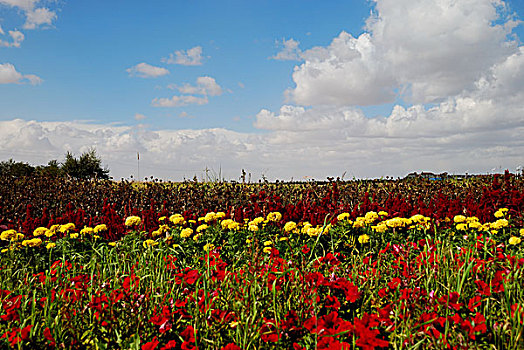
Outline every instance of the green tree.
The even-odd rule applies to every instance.
[[[90,149],[89,151],[85,152],[77,159],[71,152],[67,152],[63,163],[61,169],[65,174],[78,179],[90,179],[94,178],[99,179],[109,179],[109,169],[105,168],[102,168],[102,162],[100,157],[96,153],[96,149]]]
[[[9,176],[19,177],[24,176],[28,176],[32,175],[35,171],[34,167],[27,163],[21,162],[16,162],[12,159],[9,159],[9,161],[4,161],[0,162],[0,175],[4,176],[8,175]]]

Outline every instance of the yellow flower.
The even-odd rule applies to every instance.
[[[379,233],[383,233],[387,231],[388,227],[385,223],[380,223],[375,226],[370,227],[376,232]]]
[[[159,218],[158,219],[159,222],[164,222],[162,221],[166,220],[166,216],[162,216]]]
[[[269,240],[267,242],[266,240],[263,244],[265,245],[263,246],[269,246],[273,244],[273,242]]]
[[[39,227],[35,229],[33,233],[33,236],[37,237],[38,236],[45,234],[45,231],[46,233],[48,229],[44,227]]]
[[[353,224],[353,228],[360,228],[365,227],[366,223],[365,218],[363,217],[357,217]]]
[[[246,239],[246,244],[249,244],[253,241],[251,239]]]
[[[205,245],[204,244],[203,250],[205,251],[209,251],[214,249],[216,247],[213,244],[209,243]]]
[[[148,239],[143,242],[143,247],[145,248],[158,245],[159,243],[154,240]]]
[[[187,223],[192,224],[196,224],[196,220],[193,220],[191,219],[187,221],[189,222]]]
[[[178,248],[181,246],[178,244],[173,244],[173,248]]]
[[[229,223],[227,227],[230,230],[238,230],[240,228],[240,224],[237,222],[233,221]]]
[[[322,229],[317,227],[313,227],[310,225],[307,230],[306,233],[311,237],[319,236],[318,235]]]
[[[411,217],[410,220],[415,223],[424,223],[429,219],[420,214],[416,214]]]
[[[108,245],[114,247],[116,246],[116,242],[109,242]]]
[[[454,223],[462,223],[466,221],[466,217],[462,215],[456,215],[453,219]]]
[[[79,237],[79,234],[77,233],[71,233],[70,236],[72,239],[75,239]]]
[[[268,253],[270,253],[271,252],[273,248],[270,246],[268,246],[264,248],[263,251],[263,252]]]
[[[467,224],[463,223],[460,223],[456,225],[456,229],[460,231],[466,231],[467,229]]]
[[[524,236],[524,228],[521,228],[519,231],[520,235],[523,236]]]
[[[94,233],[94,229],[90,227],[84,227],[80,232],[80,234],[85,234],[83,235],[87,234],[90,235]]]
[[[291,221],[288,221],[284,226],[284,231],[286,232],[290,232],[296,229],[297,225],[295,222]]]
[[[215,216],[215,219],[223,219],[225,217],[225,213],[223,212],[217,212]]]
[[[125,226],[137,226],[141,224],[141,218],[137,216],[130,216],[126,218],[125,222]]]
[[[270,221],[277,222],[281,221],[282,217],[281,213],[277,212],[270,212],[267,216],[267,220]]]
[[[201,232],[205,231],[209,226],[206,224],[202,224],[198,226],[196,230],[196,232],[200,233]]]
[[[340,221],[342,221],[348,219],[350,216],[350,214],[346,212],[344,213],[342,213],[337,216],[337,220]]]
[[[17,236],[17,231],[13,229],[3,231],[0,235],[0,239],[5,241],[10,240],[15,237]]]
[[[383,216],[387,217],[389,214],[387,212],[383,211],[379,211],[378,214],[379,216]]]
[[[51,231],[56,233],[56,231],[58,231],[60,227],[60,225],[59,224],[55,224],[53,225],[48,229]]]
[[[180,214],[174,214],[169,217],[169,220],[175,225],[181,225],[185,224],[185,220],[183,216]]]
[[[7,248],[5,248],[0,251],[1,253],[5,253],[9,251],[9,249]]]
[[[46,249],[51,249],[55,247],[56,247],[56,243],[52,242],[51,242],[46,245]]]
[[[60,225],[59,230],[60,233],[67,233],[71,230],[74,230],[75,228],[75,227],[74,223],[68,223],[64,225]]]
[[[515,236],[511,236],[509,240],[509,244],[513,245],[517,245],[521,243],[521,238]]]
[[[279,241],[286,241],[290,239],[287,237],[281,237],[280,236]]]
[[[16,236],[11,239],[11,241],[18,241],[24,238],[25,236],[24,234],[20,233],[16,233]]]
[[[55,231],[54,231],[50,229],[45,232],[45,236],[48,238],[52,237],[55,233]]]
[[[504,213],[499,210],[495,212],[494,215],[496,218],[500,218],[504,217]]]
[[[250,225],[259,225],[259,224],[264,222],[266,220],[262,217],[258,217],[254,219],[247,224]]]
[[[93,237],[95,240],[95,241],[101,238],[101,237],[97,235],[93,235]]]
[[[108,230],[107,226],[104,224],[100,224],[96,226],[95,225],[94,232],[96,234],[102,232],[104,232]]]
[[[186,228],[184,229],[180,232],[180,236],[181,238],[185,238],[189,237],[193,234],[193,230],[190,228]]]
[[[42,244],[42,240],[39,238],[32,238],[34,239],[24,240],[22,243],[23,246],[37,247],[41,245]]]
[[[499,219],[494,222],[490,224],[490,228],[498,230],[505,227],[509,225],[509,224],[508,220],[504,219]]]
[[[364,244],[368,243],[370,238],[367,234],[364,234],[360,235],[358,239],[359,243]]]
[[[194,234],[193,239],[196,243],[202,235],[202,234],[199,233],[195,235]]]
[[[482,224],[480,222],[476,221],[471,221],[473,222],[469,222],[468,226],[470,227],[468,228],[471,228],[479,230],[482,228]]]
[[[386,220],[384,223],[389,227],[393,228],[397,228],[404,227],[406,223],[406,220],[402,218],[398,217],[394,217],[394,218]]]
[[[379,217],[378,213],[374,212],[375,211],[370,211],[365,214],[364,219],[366,222],[367,223],[372,223],[379,218]]]
[[[152,231],[151,235],[153,236],[151,237],[156,237],[161,235],[162,233],[160,229]]]
[[[258,231],[259,229],[257,225],[249,225],[248,227],[249,231],[254,232]]]

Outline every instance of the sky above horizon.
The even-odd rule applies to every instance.
[[[37,165],[56,159],[62,162],[67,151],[78,155],[94,147],[115,179],[146,176],[174,180],[200,178],[216,179],[219,174],[226,179],[238,179],[243,169],[255,180],[262,178],[288,180],[324,179],[328,176],[351,178],[401,177],[411,172],[486,173],[521,170],[524,165],[524,28],[524,1],[466,0],[257,1],[132,1],[0,0],[0,161],[11,159]]]

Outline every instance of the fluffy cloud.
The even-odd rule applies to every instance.
[[[185,51],[183,50],[179,50],[174,53],[169,54],[169,58],[163,58],[161,61],[170,64],[176,64],[189,66],[202,65],[202,47],[196,46],[192,48]]]
[[[4,5],[17,8],[21,10],[25,14],[26,18],[26,22],[23,26],[24,29],[36,29],[43,25],[51,26],[53,21],[57,18],[56,12],[49,9],[45,7],[38,7],[36,6],[39,0],[0,0],[0,5]]]
[[[397,96],[413,103],[439,102],[448,97],[474,88],[474,84],[484,72],[518,50],[517,40],[507,40],[512,30],[518,23],[504,11],[504,2],[496,0],[467,0],[458,2],[450,0],[423,0],[415,2],[408,0],[375,0],[375,13],[367,20],[366,31],[356,38],[344,31],[326,47],[316,47],[301,53],[304,63],[294,68],[293,79],[297,86],[287,94],[297,103],[303,105],[373,105],[393,102]]]
[[[175,107],[186,106],[192,104],[203,105],[209,102],[207,96],[200,97],[189,95],[176,96],[176,95],[171,98],[156,98],[151,102],[152,106],[157,107]]]
[[[139,113],[136,113],[134,119],[138,121],[143,120],[147,118],[148,117],[144,115]]]
[[[11,38],[12,41],[5,41],[1,39],[0,40],[0,47],[20,47],[20,45],[23,41],[25,37],[23,33],[19,31],[11,31],[12,30],[8,31],[8,33]],[[4,34],[4,33],[1,27],[0,28],[0,34]]]
[[[282,42],[282,50],[275,55],[270,58],[278,60],[300,60],[302,53],[298,46],[299,46],[299,42],[291,38],[287,40],[283,39]]]
[[[143,78],[154,78],[162,76],[169,74],[169,70],[165,69],[165,68],[153,66],[146,63],[142,62],[126,70],[130,76],[135,76]]]
[[[38,85],[42,83],[42,79],[35,75],[30,74],[24,75],[17,71],[13,65],[9,63],[0,64],[0,84],[9,84],[14,83],[18,84],[29,83],[32,85]]]
[[[177,89],[179,91],[184,94],[191,94],[204,95],[215,96],[222,95],[223,91],[219,84],[217,84],[214,78],[207,76],[201,76],[203,77],[198,77],[196,81],[196,85],[185,84],[181,86],[174,85],[170,85],[169,88],[173,89]]]

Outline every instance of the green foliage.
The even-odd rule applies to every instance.
[[[66,154],[65,160],[61,168],[64,173],[74,178],[81,179],[109,179],[109,169],[105,168],[102,168],[101,159],[96,153],[96,149],[90,149],[89,151],[85,152],[77,159],[72,153],[68,152]]]
[[[11,176],[15,177],[30,176],[35,172],[35,168],[27,163],[21,162],[16,162],[12,159],[9,159],[9,161],[4,161],[0,162],[0,176]]]

